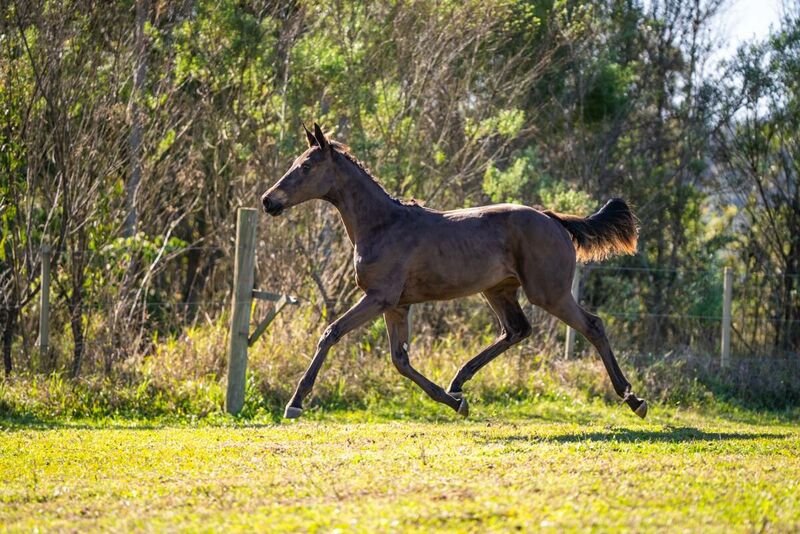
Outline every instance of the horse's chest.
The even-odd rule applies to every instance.
[[[357,246],[354,251],[354,262],[357,285],[363,289],[373,288],[387,282],[397,270],[397,262],[391,260],[391,256],[385,253],[385,249],[366,246]]]

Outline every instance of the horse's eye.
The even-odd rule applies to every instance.
[[[310,165],[306,163],[305,163],[301,165],[301,167],[304,173],[308,173],[310,169]]]

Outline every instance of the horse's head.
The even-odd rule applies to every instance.
[[[272,216],[280,215],[285,209],[309,200],[323,198],[330,190],[334,183],[335,173],[333,158],[334,150],[317,123],[314,123],[314,134],[304,127],[308,143],[308,149],[301,154],[276,184],[271,187],[262,195],[261,200],[265,211]]]

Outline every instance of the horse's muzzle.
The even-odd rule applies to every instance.
[[[265,212],[272,216],[277,216],[281,214],[284,210],[284,206],[279,202],[270,199],[266,196],[262,197],[262,202]]]

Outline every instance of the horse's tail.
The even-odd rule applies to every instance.
[[[613,198],[606,203],[598,212],[588,217],[582,217],[558,213],[548,210],[544,213],[564,226],[571,235],[577,252],[577,259],[582,262],[603,260],[612,255],[619,254],[632,254],[636,252],[639,227],[637,219],[623,199]]]

